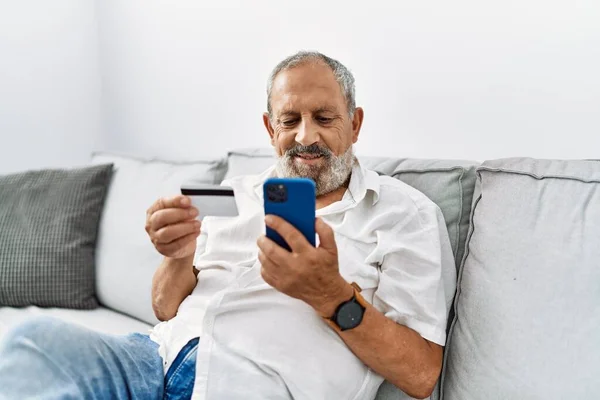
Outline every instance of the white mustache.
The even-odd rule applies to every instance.
[[[329,157],[331,156],[331,152],[327,149],[321,148],[316,148],[306,147],[302,148],[298,147],[295,147],[295,148],[287,150],[285,154],[286,156],[290,157],[297,156],[300,154],[310,154],[320,156]]]

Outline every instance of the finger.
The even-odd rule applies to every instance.
[[[160,244],[156,245],[156,249],[162,254],[166,256],[169,256],[174,254],[188,245],[192,242],[196,240],[200,232],[194,232],[187,235],[173,242],[166,244]]]
[[[191,205],[191,201],[188,196],[180,195],[175,195],[177,196],[160,198],[153,203],[147,211],[147,215],[150,215],[157,211],[162,209],[173,208],[186,208]]]
[[[199,232],[201,226],[200,221],[188,221],[164,227],[155,232],[153,236],[153,242],[156,244],[168,244],[187,235],[192,233]]]
[[[277,280],[269,273],[267,269],[263,266],[261,269],[261,275],[264,281],[268,284],[273,287],[276,287]]]
[[[278,267],[279,266],[272,261],[261,251],[259,251],[258,258],[263,268],[265,268],[269,271],[275,271]]]
[[[265,219],[267,226],[279,233],[283,239],[287,242],[293,252],[301,252],[312,247],[300,231],[298,230],[292,225],[280,217],[273,215],[267,215]]]
[[[272,262],[277,265],[283,265],[287,263],[287,261],[291,255],[290,252],[283,248],[273,241],[265,236],[262,236],[258,239],[257,244],[261,254]]]
[[[156,231],[166,226],[194,219],[198,215],[198,211],[194,206],[187,208],[173,208],[161,209],[153,213],[149,218],[149,224],[151,230]]]
[[[337,245],[335,240],[335,236],[332,228],[320,218],[317,218],[315,222],[315,228],[317,233],[319,237],[319,247],[331,251],[337,251]]]

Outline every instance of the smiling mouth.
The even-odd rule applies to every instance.
[[[312,154],[304,153],[300,153],[295,156],[296,158],[300,158],[306,160],[313,160],[318,159],[323,157],[322,155],[318,154]]]

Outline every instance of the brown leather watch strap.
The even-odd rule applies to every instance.
[[[359,304],[365,308],[367,308],[367,306],[369,303],[365,300],[361,294],[362,289],[360,287],[357,283],[353,282],[351,284],[353,287],[355,291],[355,295],[357,300]]]
[[[368,303],[362,296],[360,292],[362,291],[362,290],[358,284],[352,281],[351,286],[353,287],[354,291],[354,297],[359,304],[364,308],[366,309],[368,304]],[[333,319],[325,317],[322,317],[334,330],[338,332],[342,332],[342,331],[338,325],[333,321]]]

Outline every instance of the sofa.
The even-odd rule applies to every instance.
[[[358,156],[361,163],[371,170],[399,179],[422,192],[438,205],[444,216],[458,272],[457,290],[448,325],[448,337],[441,377],[431,398],[447,400],[541,399],[600,399],[600,202],[600,160],[547,160],[516,158],[483,161],[410,159]],[[145,210],[159,197],[177,194],[183,182],[217,183],[231,176],[259,173],[275,162],[272,149],[239,149],[212,160],[182,162],[139,158],[119,153],[99,152],[93,154],[88,165],[78,169],[87,171],[85,183],[96,188],[87,198],[97,212],[86,211],[67,224],[75,225],[89,236],[86,257],[77,259],[67,276],[74,277],[52,283],[53,267],[40,268],[52,254],[39,258],[33,267],[28,247],[16,249],[14,229],[16,215],[40,202],[40,194],[32,195],[31,188],[45,179],[47,191],[60,186],[55,175],[23,175],[10,179],[0,176],[0,340],[13,327],[33,316],[50,315],[109,334],[146,333],[157,321],[151,307],[151,278],[161,259],[144,232]],[[16,286],[29,284],[14,267],[16,258],[40,283],[34,296]],[[377,400],[393,400],[410,398],[386,381],[378,391]],[[75,285],[61,287],[53,299],[64,297],[64,303],[47,301],[45,294],[64,282],[79,282]],[[68,291],[87,286],[86,301],[69,302],[75,297]],[[19,243],[41,234],[48,239],[53,226],[62,222],[53,221],[43,233],[32,230]],[[73,198],[74,188],[64,187],[65,199]],[[61,200],[54,207],[55,213],[69,200]],[[70,171],[62,171],[60,183],[66,181]],[[81,186],[84,180],[79,176],[71,181]],[[18,196],[29,196],[27,202]]]

